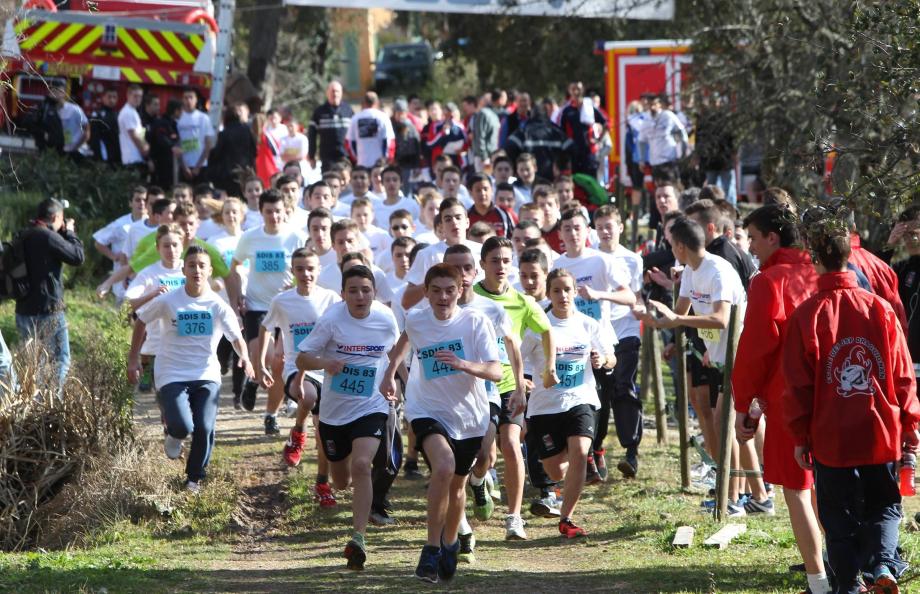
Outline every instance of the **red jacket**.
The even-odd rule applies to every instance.
[[[751,279],[744,325],[739,341],[732,377],[733,391],[736,411],[747,413],[754,398],[758,398],[767,405],[768,414],[779,423],[782,419],[782,394],[785,389],[780,358],[788,320],[797,306],[817,291],[817,274],[807,252],[793,248],[780,248],[761,264],[760,273]]]
[[[913,368],[904,334],[890,305],[880,297],[859,288],[853,272],[834,272],[821,275],[818,280],[818,293],[801,304],[789,319],[782,357],[783,368],[787,389],[784,395],[785,420],[796,444],[809,446],[815,459],[826,466],[843,467],[889,463],[901,457],[902,431],[915,431],[920,414]]]
[[[906,312],[898,291],[898,276],[890,266],[867,250],[861,247],[861,241],[859,236],[854,233],[850,235],[851,253],[849,261],[863,272],[869,281],[874,293],[886,300],[893,308],[904,329],[908,326]]]

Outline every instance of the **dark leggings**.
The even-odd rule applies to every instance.
[[[232,371],[232,384],[233,394],[238,397],[241,394],[245,377],[245,370],[239,366],[239,357],[236,353],[231,343],[224,337],[222,337],[217,350],[218,359],[222,367],[230,367]]]
[[[635,455],[641,442],[643,430],[642,405],[636,386],[636,379],[639,361],[640,341],[639,337],[628,337],[621,340],[615,347],[617,363],[613,371],[595,370],[595,378],[598,384],[601,407],[597,413],[597,424],[593,446],[594,451],[602,451],[604,441],[608,433],[609,418],[612,410],[620,445],[626,449],[627,454]]]

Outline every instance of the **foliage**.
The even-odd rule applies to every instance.
[[[731,107],[723,111],[723,120],[739,139],[760,145],[764,153],[763,176],[768,185],[786,186],[801,202],[814,202],[824,195],[822,176],[825,160],[833,152],[837,157],[832,190],[861,215],[860,228],[871,229],[876,242],[885,230],[874,223],[887,217],[898,204],[915,197],[917,186],[918,145],[920,125],[916,118],[920,59],[920,1],[910,0],[879,2],[820,0],[804,3],[794,0],[772,0],[736,2],[725,0],[691,0],[685,15],[694,47],[692,95],[698,107],[717,97],[729,98]]]

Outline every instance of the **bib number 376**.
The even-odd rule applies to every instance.
[[[211,311],[185,310],[178,310],[176,318],[176,323],[178,335],[183,337],[200,336],[211,336],[213,333],[213,321]]]

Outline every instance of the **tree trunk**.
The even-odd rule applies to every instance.
[[[284,12],[282,0],[263,0],[260,7],[267,6],[273,7],[249,12],[247,16],[249,21],[249,59],[247,67],[247,76],[265,100],[270,103],[270,97],[266,97],[266,82],[271,80],[270,71],[274,61],[277,48],[278,34]]]

